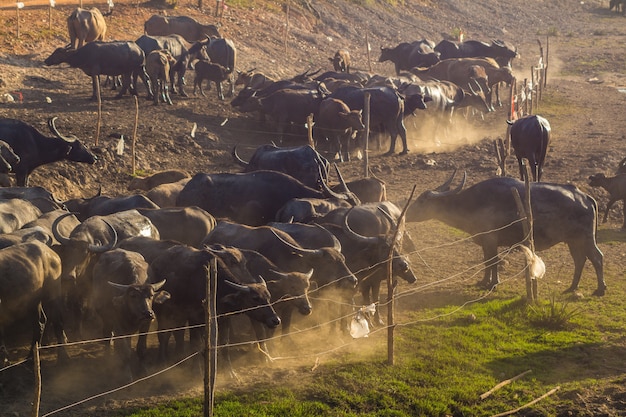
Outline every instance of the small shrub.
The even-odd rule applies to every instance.
[[[528,306],[528,313],[531,324],[540,327],[555,330],[559,330],[567,328],[571,319],[580,313],[581,309],[578,307],[574,307],[570,308],[568,302],[558,302],[555,296],[552,296],[549,302],[541,304]]]

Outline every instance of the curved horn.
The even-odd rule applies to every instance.
[[[273,228],[270,228],[271,231],[278,240],[289,247],[295,252],[299,254],[303,254],[316,255],[320,253],[320,251],[319,250],[303,248],[299,246],[296,246],[282,238]]]
[[[126,285],[113,282],[109,281],[107,281],[108,284],[117,289],[122,290],[126,290],[131,285]]]
[[[67,245],[71,243],[71,238],[67,237],[61,235],[59,230],[58,229],[60,223],[64,218],[75,214],[69,212],[63,214],[55,219],[51,227],[53,235],[57,241],[61,243],[63,245]]]
[[[397,226],[397,222],[396,221],[387,210],[380,206],[378,206],[377,209],[389,220],[391,224],[395,227]]]
[[[350,208],[346,213],[343,220],[343,229],[349,237],[355,240],[358,240],[369,243],[374,244],[378,243],[379,241],[378,237],[370,237],[361,235],[357,233],[352,229],[350,227],[348,222],[348,218],[353,208]]]
[[[113,237],[112,241],[108,244],[103,245],[89,244],[88,246],[88,250],[93,253],[103,253],[108,251],[114,248],[117,243],[118,236],[116,231],[110,223],[106,219],[102,219],[105,224],[109,227],[112,233]]]
[[[163,279],[163,280],[156,283],[150,285],[155,292],[159,290],[165,285],[166,281],[166,279]]]
[[[465,171],[461,182],[461,183],[454,189],[446,191],[432,191],[431,194],[437,197],[441,197],[456,194],[460,192],[464,186],[467,178],[467,175]]]
[[[341,252],[341,244],[339,240],[336,236],[323,226],[317,223],[313,223],[313,225],[320,229],[329,234],[329,235],[332,239],[334,244],[333,247],[334,248],[339,252]]]
[[[250,292],[251,290],[248,286],[239,284],[234,282],[227,279],[224,279],[223,282],[238,290],[246,292]]]
[[[237,153],[236,149],[236,145],[233,146],[232,155],[233,157],[237,163],[244,167],[248,167],[249,165],[249,163],[240,158]]]
[[[457,169],[455,169],[448,180],[447,180],[441,185],[434,190],[435,191],[439,192],[446,191],[448,190],[457,172]]]
[[[68,138],[62,135],[61,134],[58,130],[55,125],[55,121],[59,117],[55,116],[48,119],[48,126],[51,132],[52,133],[59,138],[63,139],[67,141],[69,140]]]

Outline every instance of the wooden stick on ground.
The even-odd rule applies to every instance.
[[[526,408],[553,394],[560,389],[560,385],[545,394],[516,409],[494,415],[490,417],[502,417],[514,414],[525,408]]]
[[[528,370],[514,377],[501,382],[488,391],[480,395],[480,399],[483,400],[492,394],[492,393],[509,384],[532,372],[532,370]]]

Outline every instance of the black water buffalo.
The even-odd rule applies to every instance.
[[[54,236],[60,244],[55,246],[55,251],[61,256],[63,267],[62,280],[67,298],[68,307],[72,312],[72,318],[76,320],[73,327],[80,333],[83,305],[87,297],[91,292],[93,266],[100,254],[112,249],[119,240],[135,236],[147,236],[159,238],[158,231],[148,218],[140,214],[135,210],[128,210],[104,216],[94,216],[77,225],[68,236],[62,234],[60,226],[62,221],[73,214],[69,212],[57,218],[52,225],[52,231]]]
[[[159,291],[166,281],[148,284],[148,264],[141,254],[121,249],[114,249],[101,255],[93,267],[93,284],[90,303],[95,312],[99,315],[102,321],[102,337],[106,339],[107,346],[113,333],[116,337],[114,342],[116,354],[119,358],[121,368],[130,367],[130,379],[143,375],[142,362],[147,350],[145,333],[149,331],[150,324],[156,318],[152,307],[153,303],[162,303],[171,296],[165,291]],[[131,341],[130,336],[138,332],[140,333],[136,348],[138,360],[134,360],[131,356]]]
[[[61,260],[55,252],[43,243],[39,242],[29,242],[16,245],[0,250],[0,366],[4,366],[8,361],[8,352],[6,348],[6,343],[9,336],[6,332],[7,326],[26,321],[33,331],[29,357],[32,357],[35,343],[41,344],[46,321],[53,325],[55,335],[60,346],[57,351],[59,360],[67,359],[67,354],[63,345],[67,341],[63,330],[61,312],[61,301],[62,297],[60,284],[61,266]]]
[[[173,104],[169,93],[171,80],[170,75],[171,68],[176,65],[176,60],[168,50],[162,49],[164,50],[155,50],[147,54],[145,66],[147,75],[150,79],[153,90],[151,93],[154,105],[157,105],[161,102],[171,105]]]
[[[192,46],[180,35],[172,34],[165,36],[157,36],[143,35],[134,42],[144,51],[146,56],[156,50],[168,50],[173,58],[177,61],[175,64],[170,66],[169,72],[170,86],[172,93],[179,92],[183,97],[187,96],[183,89],[184,77],[189,63],[195,59],[198,59],[204,56],[204,44],[200,42],[195,42]]]
[[[103,41],[107,30],[107,26],[102,13],[95,7],[89,10],[83,9],[79,7],[73,11],[67,19],[67,24],[70,41],[69,45],[74,49],[78,49],[86,43],[96,41]]]
[[[234,75],[237,63],[237,50],[232,40],[227,38],[210,38],[203,42],[206,48],[206,52],[212,62],[220,65],[225,68],[229,75],[228,79],[229,83],[229,96],[234,96],[234,86],[235,84]]]
[[[510,130],[511,144],[518,160],[521,179],[524,179],[526,171],[523,165],[522,159],[526,158],[530,165],[533,181],[540,181],[542,176],[544,162],[549,144],[551,132],[551,128],[547,119],[537,115],[529,115],[513,121],[506,121],[511,126]]]
[[[456,189],[448,189],[454,174],[446,183],[434,190],[425,191],[412,203],[407,212],[406,221],[410,222],[436,219],[464,231],[473,237],[474,242],[482,247],[486,264],[485,275],[482,284],[490,288],[499,284],[498,271],[498,246],[514,246],[521,243],[525,236],[516,204],[511,192],[511,188],[516,188],[520,195],[524,195],[524,183],[519,180],[508,177],[496,177],[478,183],[467,189],[462,191],[466,176]],[[574,275],[572,283],[566,291],[571,292],[578,288],[584,265],[588,258],[593,265],[597,276],[597,288],[593,295],[604,295],[606,288],[603,273],[603,255],[597,246],[596,239],[598,209],[596,201],[573,185],[531,182],[530,187],[531,203],[534,221],[534,243],[537,251],[542,251],[562,242],[568,246],[575,265]]]
[[[181,35],[186,41],[191,43],[197,41],[203,40],[207,37],[221,37],[217,28],[215,25],[204,25],[198,22],[193,18],[185,16],[172,16],[152,15],[144,24],[144,29],[146,34],[151,35],[159,35],[163,36],[167,35],[176,34]]]
[[[236,107],[241,112],[259,112],[269,117],[276,125],[277,134],[281,143],[285,132],[291,124],[292,125],[303,127],[311,114],[315,115],[318,114],[320,103],[327,96],[317,90],[301,89],[291,89],[285,88],[268,95],[264,96],[254,93],[241,104]]]
[[[396,74],[400,74],[404,70],[408,70],[414,67],[430,67],[439,61],[439,53],[434,50],[434,42],[424,39],[410,43],[404,42],[393,48],[387,48],[381,47],[381,54],[379,58],[379,62],[392,61],[395,66]]]
[[[45,230],[48,235],[52,237],[51,245],[55,245],[61,243],[57,241],[52,232],[52,225],[58,217],[67,215],[67,209],[57,209],[42,214],[41,216],[34,220],[25,224],[22,228],[27,228],[40,227]],[[58,225],[60,233],[64,236],[68,236],[72,231],[81,222],[74,216],[67,216],[62,224]]]
[[[494,58],[502,66],[510,66],[511,60],[517,57],[517,48],[501,40],[492,40],[490,44],[481,41],[471,40],[458,43],[447,40],[441,40],[434,48],[435,51],[440,53],[441,60],[452,58],[485,57]]]
[[[64,206],[70,211],[75,214],[78,219],[82,221],[96,215],[103,216],[123,211],[140,208],[157,209],[160,207],[144,195],[138,194],[126,196],[116,197],[103,196],[99,193],[92,198],[77,198],[68,200],[64,202]]]
[[[201,60],[195,64],[195,73],[193,94],[196,95],[196,90],[198,90],[203,97],[206,97],[203,87],[204,82],[207,81],[209,90],[211,82],[216,83],[216,89],[219,100],[224,100],[223,88],[222,87],[222,82],[230,79],[231,77],[232,69],[226,68],[219,64],[207,61]]]
[[[216,221],[214,217],[206,211],[198,207],[192,206],[190,207],[175,207],[151,209],[138,208],[137,211],[149,219],[156,227],[159,231],[160,238],[177,241],[192,246],[199,247],[202,241],[211,230],[215,227]]]
[[[351,142],[356,142],[355,137],[356,133],[364,130],[365,128],[362,118],[362,110],[351,110],[343,101],[333,98],[328,98],[321,101],[314,127],[314,136],[318,144],[322,143],[326,143],[329,150],[329,154],[333,156],[338,153],[341,162],[350,160],[351,149],[356,146]]]
[[[10,199],[0,199],[0,233],[9,233],[19,229],[26,224],[37,219],[41,216],[42,212],[32,203],[30,201],[18,198],[14,198]]]
[[[607,222],[608,213],[615,202],[621,200],[623,204],[623,213],[624,217],[622,229],[626,229],[626,204],[624,204],[626,201],[626,174],[620,174],[610,177],[606,177],[603,173],[599,173],[589,176],[589,185],[593,187],[600,187],[604,189],[608,192],[610,197],[607,203],[603,217],[602,223]]]
[[[217,278],[217,304],[219,345],[224,346],[228,344],[231,330],[230,317],[232,313],[245,311],[247,315],[271,328],[277,327],[281,322],[270,303],[270,295],[263,277],[252,275],[245,265],[245,259],[239,250],[231,247],[213,246],[197,249],[184,245],[178,245],[167,250],[151,263],[151,275],[150,282],[159,282],[165,278],[166,282],[163,288],[171,295],[170,299],[159,305],[155,305],[159,330],[174,329],[177,356],[183,353],[184,325],[193,326],[190,330],[190,343],[194,351],[201,348],[199,344],[202,332],[198,325],[205,323],[206,314],[205,303],[209,278],[210,264],[215,257],[218,265]],[[171,332],[159,332],[159,355],[163,361],[168,357],[167,346]],[[219,363],[232,371],[227,348],[226,357]]]
[[[236,144],[233,148],[232,155],[235,161],[244,168],[244,172],[249,172],[263,170],[271,170],[285,173],[300,181],[307,186],[316,189],[320,188],[320,180],[328,184],[328,173],[330,165],[327,159],[318,153],[315,149],[308,145],[293,147],[278,147],[274,145],[267,144],[262,145],[257,148],[248,162],[241,159],[237,154],[236,149]]]
[[[334,70],[337,72],[341,72],[350,73],[351,60],[350,55],[348,50],[344,49],[339,49],[332,58],[328,58],[333,65]]]
[[[205,210],[217,218],[224,217],[240,223],[255,226],[262,225],[274,220],[279,209],[288,201],[294,198],[310,197],[315,198],[325,198],[332,197],[354,201],[353,196],[333,192],[322,181],[323,192],[306,186],[294,178],[286,174],[274,171],[252,171],[254,172],[233,174],[229,173],[208,174],[198,173],[188,182],[180,192],[177,199],[177,206],[197,206]]]
[[[93,164],[98,159],[76,138],[71,139],[60,134],[55,125],[56,117],[48,119],[48,126],[56,137],[47,137],[43,135],[34,127],[16,119],[0,119],[0,138],[10,145],[14,152],[20,157],[20,162],[13,167],[17,186],[27,186],[30,173],[39,166],[63,160]]]
[[[136,79],[136,74],[143,79],[147,92],[152,92],[149,83],[149,79],[145,71],[145,53],[135,42],[125,41],[114,41],[110,42],[91,42],[77,49],[71,49],[66,47],[58,48],[43,62],[48,66],[66,63],[71,67],[81,69],[84,73],[92,78],[92,100],[96,100],[100,75],[115,76],[122,75],[122,88],[116,98],[122,97],[130,89],[131,94],[136,94],[136,86],[132,84],[132,78]]]
[[[346,265],[344,257],[336,247],[304,247],[295,241],[289,234],[269,226],[251,227],[227,221],[220,221],[204,241],[205,244],[219,244],[233,246],[243,249],[255,250],[262,254],[284,271],[298,271],[306,273],[314,268],[312,279],[321,287],[332,285],[352,292],[357,282],[356,278]]]
[[[345,200],[333,198],[319,199],[321,198],[295,198],[288,201],[280,208],[276,214],[276,221],[287,223],[291,222],[310,223],[316,219],[324,216],[334,210],[341,207],[349,208],[354,206]]]
[[[405,97],[400,94],[397,90],[389,87],[373,87],[369,88],[347,87],[342,87],[335,91],[330,97],[343,101],[351,110],[363,110],[365,99],[365,93],[370,93],[370,125],[375,126],[382,125],[383,129],[391,135],[391,140],[389,149],[386,155],[392,155],[395,151],[396,138],[399,134],[402,140],[403,148],[401,155],[407,154],[409,150],[408,147],[406,133],[406,128],[404,124],[405,106]],[[422,97],[417,98],[417,105],[412,105],[413,109],[418,108],[426,109],[426,105]]]
[[[54,197],[51,192],[42,187],[37,186],[33,187],[4,187],[0,188],[0,200],[14,199],[15,198],[29,201],[39,209],[43,213],[63,208],[63,202]]]

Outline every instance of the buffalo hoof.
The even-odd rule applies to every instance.
[[[182,97],[189,97],[189,96],[186,92],[182,91],[180,93],[181,98]]]
[[[407,149],[403,150],[401,153],[400,151],[400,155],[407,155],[409,151],[407,150],[409,149]]]
[[[495,290],[498,284],[499,283],[494,283],[490,281],[483,281],[485,280],[477,282],[477,286],[480,288],[491,291],[491,290]]]
[[[383,156],[390,156],[394,155],[395,152],[391,150],[383,154]]]
[[[598,288],[594,291],[592,295],[597,296],[603,296],[605,295],[606,287],[602,287],[604,288]]]

